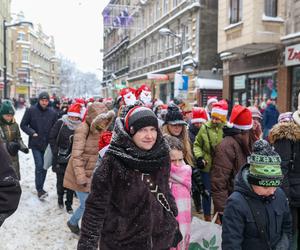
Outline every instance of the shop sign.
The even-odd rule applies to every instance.
[[[168,75],[164,74],[156,74],[148,73],[147,75],[147,79],[156,80],[167,80],[169,79]]]
[[[174,84],[174,96],[176,97],[180,97],[186,99],[187,97],[188,86],[189,78],[187,75],[183,75],[175,73]]]
[[[234,90],[242,89],[246,89],[245,88],[246,75],[243,75],[239,76],[235,76],[234,79]]]
[[[16,86],[16,93],[21,94],[27,94],[28,92],[28,87],[26,86]]]
[[[285,52],[285,65],[288,66],[296,65],[300,64],[300,44],[295,45],[286,47]]]

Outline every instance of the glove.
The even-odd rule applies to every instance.
[[[30,153],[29,152],[29,149],[27,148],[23,149],[21,151],[26,154]]]
[[[207,198],[211,197],[210,196],[210,193],[205,187],[202,181],[201,170],[198,168],[192,168],[192,180],[193,188],[194,192],[198,192],[199,193],[203,196]]]
[[[204,159],[202,158],[204,157],[199,157],[197,160],[196,164],[199,169],[204,169],[206,164],[205,163]]]

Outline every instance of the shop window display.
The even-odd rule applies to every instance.
[[[297,109],[298,103],[298,99],[297,101],[299,90],[300,92],[300,66],[296,67],[293,67],[292,74],[292,86],[291,90],[292,90],[291,96],[292,100],[291,105],[291,110],[294,111]]]
[[[254,74],[235,76],[233,78],[233,100],[234,104],[240,104],[246,106],[258,106],[261,110],[265,109],[267,100],[271,99],[276,101],[278,96],[277,89],[277,74],[276,70],[271,72],[266,72]]]

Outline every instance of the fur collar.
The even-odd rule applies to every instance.
[[[272,144],[281,139],[286,139],[294,141],[300,140],[300,126],[299,126],[293,122],[283,122],[275,125],[271,130],[269,135],[269,139],[271,143]]]

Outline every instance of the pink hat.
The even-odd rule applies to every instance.
[[[70,116],[75,117],[79,117],[79,118],[81,117],[80,113],[81,115],[80,111],[81,113],[81,104],[79,103],[75,103],[71,105],[68,110],[67,115]]]
[[[234,127],[241,130],[249,130],[252,128],[253,124],[252,119],[252,115],[251,111],[247,108],[243,106],[239,105],[235,105],[232,110],[232,112],[230,118],[230,122],[233,126]]]
[[[192,110],[192,117],[191,122],[192,124],[197,123],[203,123],[207,121],[208,119],[207,114],[204,108],[198,107],[193,107]]]
[[[224,123],[225,123],[227,119],[228,109],[228,105],[226,101],[224,100],[222,100],[216,103],[213,103],[213,107],[211,113],[211,117],[214,117],[219,119]]]

